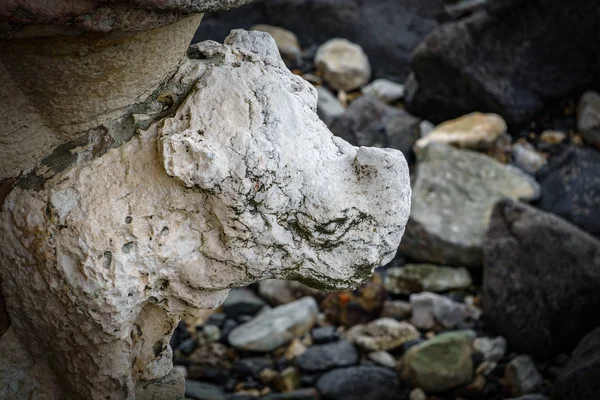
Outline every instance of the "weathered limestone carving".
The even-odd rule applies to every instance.
[[[189,48],[189,57],[181,58],[184,41],[197,17],[191,16],[169,25],[126,37],[122,54],[112,54],[117,61],[129,55],[136,63],[136,48],[149,56],[146,38],[155,45],[157,70],[139,65],[147,81],[136,76],[134,68],[123,64],[115,70],[113,86],[104,87],[91,76],[79,78],[90,99],[64,80],[48,75],[49,88],[36,88],[42,76],[27,76],[27,54],[36,59],[36,45],[25,39],[11,48],[14,38],[1,44],[11,55],[0,63],[0,80],[9,83],[26,106],[9,108],[1,116],[13,124],[0,129],[4,186],[0,219],[0,276],[2,300],[10,320],[8,329],[0,329],[0,399],[175,399],[182,396],[182,378],[172,368],[169,338],[181,315],[219,306],[230,288],[269,278],[297,279],[315,287],[334,289],[358,285],[369,277],[374,267],[388,262],[395,254],[411,209],[408,169],[402,154],[395,150],[354,147],[331,134],[316,115],[316,90],[286,69],[271,38],[266,33],[234,31],[223,45],[208,41]],[[51,36],[51,44],[108,55],[109,47],[86,40]],[[95,69],[69,51],[66,72],[74,73],[69,61],[89,71]],[[230,1],[204,1],[205,7],[242,3]],[[138,0],[129,4],[165,4],[170,2]],[[71,96],[76,105],[54,97],[60,94]],[[58,55],[54,61],[59,70],[66,58]],[[31,120],[19,127],[17,123],[19,114]],[[177,47],[163,58],[160,48]],[[157,39],[165,33],[174,43]],[[0,328],[6,325],[0,311]]]

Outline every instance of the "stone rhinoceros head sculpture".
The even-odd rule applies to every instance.
[[[410,191],[408,168],[401,152],[392,149],[357,148],[332,135],[316,115],[316,92],[310,84],[286,70],[273,41],[266,33],[233,31],[223,45],[208,41],[191,48],[185,68],[194,69],[195,84],[173,114],[138,132],[131,140],[97,158],[76,164],[46,181],[41,189],[15,188],[5,201],[1,215],[0,238],[3,289],[9,314],[21,316],[12,320],[13,333],[47,369],[36,382],[60,388],[62,398],[133,398],[135,384],[167,376],[172,369],[169,338],[181,314],[219,306],[230,288],[273,277],[299,280],[311,286],[326,289],[353,287],[368,279],[374,268],[393,259],[409,215]],[[22,359],[12,360],[18,367],[26,364]]]

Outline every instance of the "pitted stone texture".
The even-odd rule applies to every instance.
[[[308,284],[331,289],[355,286],[366,280],[376,266],[391,262],[402,236],[410,208],[410,190],[407,164],[400,152],[388,149],[356,148],[333,136],[316,116],[316,90],[286,69],[272,40],[266,33],[233,31],[223,46],[210,41],[194,49],[206,59],[186,61],[206,68],[174,116],[154,124],[127,143],[95,159],[77,164],[46,181],[42,190],[15,189],[5,200],[0,218],[0,270],[7,309],[18,338],[32,354],[62,373],[64,390],[46,398],[131,399],[137,380],[154,379],[169,373],[171,352],[168,342],[179,315],[217,306],[225,299],[229,288],[272,277],[296,279]],[[16,392],[26,398],[30,392]]]

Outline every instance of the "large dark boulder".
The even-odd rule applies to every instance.
[[[398,149],[402,152],[409,163],[413,161],[412,147],[420,136],[420,120],[403,110],[393,107],[374,97],[368,96],[362,96],[353,102],[344,113],[333,120],[329,125],[330,130],[336,135],[356,146],[369,146]]]
[[[501,114],[513,129],[526,124],[547,105],[600,85],[600,59],[597,52],[600,47],[600,9],[596,0],[541,0],[519,1],[490,0],[488,8],[464,19],[439,26],[415,50],[412,68],[414,73],[407,82],[407,105],[411,112],[435,122],[440,122],[472,111],[493,112]]]
[[[483,301],[484,315],[490,328],[507,339],[511,347],[517,351],[530,354],[535,357],[544,358],[572,349],[585,334],[600,325],[600,241],[583,231],[556,216],[515,201],[504,199],[495,205],[484,243],[484,264]]]
[[[568,363],[559,376],[554,386],[553,398],[559,400],[600,399],[600,327],[586,336],[579,344],[574,351]]]
[[[544,210],[558,215],[594,235],[600,236],[600,151],[587,147],[572,147],[554,159],[538,173],[538,178],[542,188],[542,195],[538,206]]]
[[[375,1],[353,0],[257,0],[251,4],[225,13],[212,13],[206,15],[193,40],[198,41],[209,39],[222,41],[233,28],[247,28],[259,23],[266,23],[283,27],[295,33],[304,47],[321,44],[329,39],[337,37],[345,38],[362,46],[368,56],[373,68],[374,76],[400,81],[405,79],[409,69],[411,52],[426,35],[438,25],[436,18],[444,13],[444,0],[379,0]]]

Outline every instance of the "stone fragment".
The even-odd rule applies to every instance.
[[[460,148],[483,151],[497,148],[507,131],[507,127],[506,123],[502,117],[496,114],[486,114],[475,112],[437,125],[431,133],[420,139],[415,144],[415,152],[422,151],[429,143],[442,143],[454,146]]]
[[[578,129],[582,134],[585,140],[591,145],[600,150],[600,93],[589,91],[584,93],[580,100],[577,111],[577,123]]]
[[[256,315],[266,304],[263,300],[258,297],[250,290],[246,288],[235,288],[230,291],[228,296],[222,306],[225,314],[230,317],[236,317],[240,315]]]
[[[464,322],[478,320],[482,312],[475,307],[456,302],[447,297],[432,293],[426,292],[417,294],[413,294],[409,297],[412,308],[412,314],[411,323],[419,329],[431,329],[439,325],[445,328],[453,328]]]
[[[399,386],[396,374],[387,368],[372,366],[355,366],[353,367],[335,369],[322,376],[317,382],[316,387],[326,399],[335,400],[392,400],[396,398]]]
[[[386,148],[393,148],[402,151],[408,161],[412,162],[412,147],[414,143],[420,136],[420,123],[419,119],[400,109],[390,106],[372,96],[362,96],[351,103],[345,113],[335,119],[330,125],[331,132],[357,146],[372,146]]]
[[[260,24],[252,26],[251,30],[255,30],[269,33],[274,40],[283,59],[293,64],[296,64],[301,56],[302,51],[298,39],[294,33],[286,29],[276,26],[265,24]]]
[[[319,327],[312,330],[311,333],[313,340],[315,344],[323,344],[328,343],[339,340],[339,334],[334,326],[325,326],[323,327]]]
[[[345,108],[337,98],[327,89],[325,87],[319,86],[317,90],[318,95],[317,112],[322,121],[329,126],[332,124],[333,120],[341,115],[345,112]]]
[[[404,301],[400,300],[385,300],[381,314],[381,318],[392,318],[400,320],[408,318],[412,313],[412,307],[409,302]]]
[[[566,140],[567,136],[564,132],[552,130],[547,130],[542,132],[540,136],[540,141],[545,144],[552,145],[556,145],[561,143]]]
[[[485,155],[466,150],[457,149],[443,144],[432,143],[423,150],[419,156],[415,182],[413,187],[411,215],[401,247],[402,253],[419,261],[456,266],[477,267],[483,264],[482,246],[490,215],[495,202],[504,197],[533,200],[539,197],[540,189],[534,179],[516,168],[503,165]]]
[[[600,151],[587,147],[581,147],[573,146],[557,157],[551,160],[537,175],[542,188],[542,194],[538,206],[544,210],[558,215],[594,235],[600,236],[600,177],[596,172],[600,167]]]
[[[494,338],[486,337],[479,337],[475,339],[473,345],[474,349],[478,351],[483,354],[484,360],[489,361],[500,361],[504,356],[506,352],[507,346],[507,341],[503,337],[499,336]]]
[[[553,388],[556,398],[563,400],[593,399],[600,397],[600,381],[597,376],[600,376],[600,328],[597,328],[584,337],[574,350],[569,361],[558,377]]]
[[[391,318],[382,318],[363,325],[357,325],[349,329],[344,336],[350,341],[362,348],[370,351],[389,350],[397,348],[409,341],[418,338],[420,335],[417,329],[407,322],[400,322]]]
[[[503,200],[497,204],[492,215],[489,229],[486,235],[484,249],[485,257],[482,296],[482,302],[486,323],[492,331],[502,335],[515,350],[541,358],[546,358],[562,352],[569,352],[586,333],[600,324],[600,316],[597,311],[600,307],[600,241],[556,216],[515,201]]]
[[[516,143],[512,148],[512,156],[514,164],[522,170],[530,175],[534,175],[543,167],[547,164],[546,157],[535,150],[535,149],[530,143]]]
[[[312,346],[305,352],[296,358],[295,362],[301,370],[310,373],[327,371],[336,368],[352,366],[358,363],[359,359],[359,355],[353,344],[345,340],[341,340],[331,343]]]
[[[538,392],[541,387],[543,380],[536,368],[531,357],[527,355],[521,355],[510,361],[510,363],[506,366],[505,375],[511,391],[514,396],[521,396],[527,394]]]
[[[377,79],[362,88],[362,93],[365,95],[375,97],[382,101],[386,103],[393,103],[401,100],[404,95],[405,90],[404,85],[396,83],[386,79]]]
[[[347,91],[351,91],[359,88],[363,86],[369,81],[371,74],[371,69],[368,58],[360,46],[345,39],[331,39],[320,46],[316,53],[314,61],[318,71],[320,71],[324,80],[335,89]]]
[[[470,286],[472,282],[470,274],[466,268],[462,267],[459,268],[439,266],[430,264],[407,264],[401,267],[392,267],[387,270],[384,281],[386,289],[389,292],[396,294],[407,294],[418,293],[423,291],[436,292],[442,292],[454,289],[464,289]]]
[[[292,360],[296,358],[298,356],[306,352],[307,351],[307,347],[303,344],[301,340],[297,338],[294,338],[286,350],[284,354],[285,358],[288,360]]]
[[[296,337],[300,337],[311,329],[315,323],[318,311],[318,307],[316,301],[311,297],[306,297],[294,302],[274,308],[259,315],[252,320],[235,328],[229,335],[228,339],[230,344],[237,349],[246,351],[265,352],[271,351],[285,344]]]
[[[473,379],[472,346],[474,335],[472,331],[457,331],[455,332],[441,334],[423,343],[409,349],[403,357],[403,363],[400,375],[402,381],[415,387],[419,387],[427,392],[435,393],[442,392],[451,388],[469,383]]]
[[[291,366],[286,368],[277,375],[272,382],[273,386],[280,392],[291,392],[295,390],[299,386],[301,377],[299,370]]]
[[[381,351],[376,351],[368,353],[368,359],[374,362],[379,365],[392,369],[396,369],[396,360],[391,354],[386,351],[380,350]]]
[[[427,396],[425,392],[421,389],[420,388],[416,388],[412,390],[411,390],[409,394],[409,400],[427,400]]]

